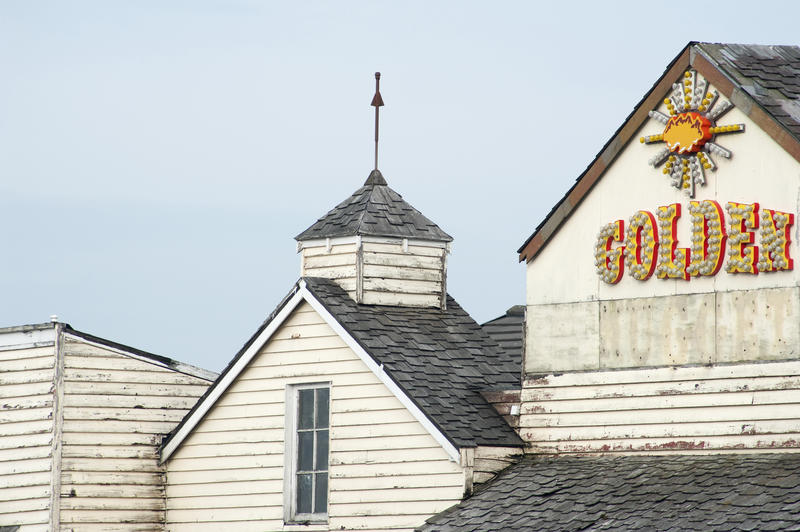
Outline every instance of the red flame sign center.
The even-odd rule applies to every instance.
[[[710,131],[711,124],[709,119],[696,112],[685,112],[671,117],[666,126],[663,133],[663,139],[666,143],[668,148],[671,152],[680,154],[689,153],[694,153],[700,151],[706,142],[711,139],[712,135]]]

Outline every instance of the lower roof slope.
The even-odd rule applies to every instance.
[[[526,458],[509,468],[484,489],[465,501],[429,519],[418,531],[511,531],[526,530],[549,531],[648,530],[670,531],[703,530],[749,531],[800,530],[800,453],[753,454],[596,457]]]
[[[521,305],[515,305],[507,310],[505,314],[492,320],[486,322],[481,326],[491,339],[498,343],[500,347],[506,354],[514,356],[520,369],[522,364],[522,355],[524,343],[525,306]]]
[[[470,447],[478,445],[503,446],[522,446],[522,441],[518,435],[480,394],[482,390],[516,389],[520,387],[520,362],[518,357],[505,353],[465,311],[448,295],[446,311],[436,308],[419,308],[357,304],[333,281],[320,278],[304,278],[309,289],[347,331],[384,369],[390,376],[457,447]]]

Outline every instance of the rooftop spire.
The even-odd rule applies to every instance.
[[[374,170],[378,171],[378,151],[379,129],[379,108],[384,105],[379,89],[381,72],[375,72],[376,87],[376,91],[372,101],[371,106],[375,106],[375,163]]]

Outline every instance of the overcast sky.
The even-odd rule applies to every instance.
[[[448,291],[481,323],[524,301],[524,265],[518,263],[516,251],[689,40],[800,45],[800,2],[730,2],[685,5],[650,2],[469,2],[401,1],[277,2],[236,0],[0,2],[0,326],[45,322],[52,313],[80,330],[219,372],[294,284],[300,272],[294,237],[362,185],[372,167],[374,71],[382,71],[381,169],[391,187],[455,238],[448,268]]]

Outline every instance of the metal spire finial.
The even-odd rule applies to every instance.
[[[375,72],[376,86],[376,91],[372,101],[371,106],[375,106],[375,165],[374,169],[378,171],[378,151],[379,129],[379,108],[384,105],[379,89],[380,85],[380,72]]]

